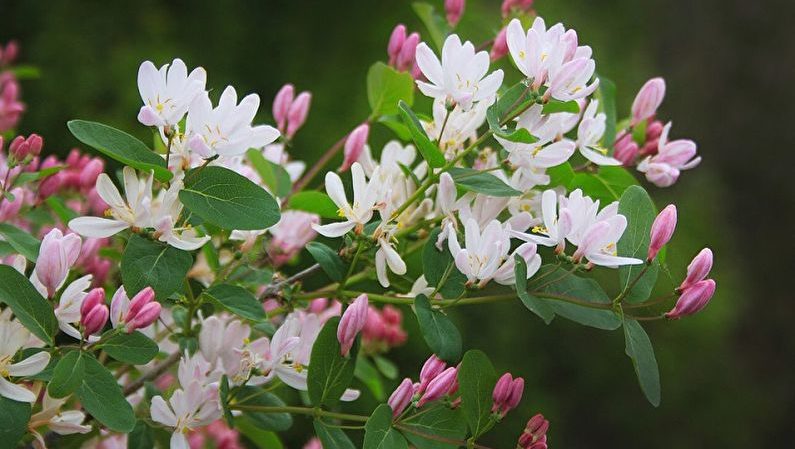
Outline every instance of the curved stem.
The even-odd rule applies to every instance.
[[[298,414],[319,417],[324,417],[351,421],[364,422],[368,421],[368,416],[343,413],[327,411],[317,408],[294,406],[261,406],[234,404],[230,408],[243,411],[252,411],[264,413],[283,413]]]
[[[452,439],[440,436],[428,434],[419,431],[411,427],[398,423],[394,427],[402,431],[416,435],[429,440],[456,445],[457,447],[471,447],[477,449],[491,449],[490,447],[475,443],[470,446],[467,441]]]

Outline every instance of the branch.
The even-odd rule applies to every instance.
[[[123,392],[124,396],[127,396],[133,393],[143,386],[145,382],[156,379],[158,377],[166,371],[175,363],[180,359],[181,354],[178,351],[171,354],[165,359],[157,365],[150,371],[140,377],[131,383],[124,387]]]
[[[284,286],[296,282],[301,279],[312,274],[321,268],[317,262],[309,267],[293,275],[286,279],[267,286],[261,295],[260,300],[264,300],[272,297],[281,291]]]

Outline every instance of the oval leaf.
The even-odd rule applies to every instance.
[[[628,319],[624,321],[625,341],[626,346],[625,351],[627,355],[631,358],[643,393],[651,404],[656,407],[660,405],[661,393],[660,382],[658,366],[650,340],[647,334],[640,324],[635,320]]]
[[[50,396],[54,398],[63,398],[74,392],[80,385],[85,374],[85,369],[84,352],[77,350],[69,352],[61,358],[55,367],[51,380],[47,387]]]
[[[288,201],[288,209],[299,210],[314,213],[323,218],[339,219],[338,208],[328,195],[322,192],[312,191],[299,192],[291,196]]]
[[[456,184],[466,190],[491,196],[500,197],[509,197],[522,195],[522,193],[506,184],[505,182],[488,172],[484,172],[469,168],[457,167],[452,167],[449,172]]]
[[[347,357],[342,356],[339,342],[337,338],[337,328],[340,318],[334,317],[327,321],[321,330],[312,348],[309,371],[307,380],[309,397],[312,404],[316,406],[333,407],[339,403],[340,398],[353,379],[359,344],[357,340]]]
[[[208,166],[203,168],[199,167],[188,172],[185,179],[185,185],[178,195],[181,202],[193,213],[210,223],[223,229],[236,230],[260,230],[268,228],[277,223],[280,217],[279,206],[272,196],[262,188],[245,177],[231,170],[217,166]]]
[[[398,103],[402,101],[409,105],[413,104],[414,94],[414,80],[408,72],[399,72],[392,68],[382,62],[377,62],[370,67],[367,76],[367,91],[368,101],[372,111],[371,117],[379,117],[383,115],[393,115],[399,112]]]
[[[538,141],[537,137],[532,136],[528,130],[523,128],[512,128],[503,127],[503,122],[507,120],[514,112],[527,107],[536,100],[535,94],[522,81],[513,86],[500,96],[498,100],[491,106],[487,109],[487,121],[492,132],[497,136],[513,142],[528,143],[533,143]]]
[[[27,426],[30,420],[31,414],[31,405],[28,403],[14,401],[5,397],[0,394],[0,447],[7,448],[12,448],[17,447],[17,444],[27,432]]]
[[[7,223],[0,223],[0,234],[4,237],[5,241],[11,245],[17,252],[25,257],[29,261],[35,263],[39,253],[40,241],[27,232]]]
[[[436,287],[442,284],[438,289],[440,294],[446,299],[457,298],[465,291],[466,276],[456,268],[451,254],[447,245],[443,245],[441,251],[435,246],[441,229],[436,227],[430,234],[424,247],[422,256],[423,272],[427,282],[430,287]]]
[[[136,419],[132,408],[125,398],[120,387],[111,373],[91,355],[86,354],[84,358],[85,362],[85,374],[80,385],[76,391],[77,396],[82,404],[84,409],[98,421],[111,430],[128,434],[136,426]]]
[[[314,420],[315,435],[320,439],[323,449],[357,449],[342,429],[334,427],[329,427],[318,420]]]
[[[392,426],[392,410],[390,406],[386,404],[380,404],[374,411],[365,424],[365,432],[363,444],[363,449],[408,449],[408,444],[405,438],[396,430]]]
[[[205,290],[202,294],[207,296],[214,302],[231,312],[241,317],[254,321],[264,321],[267,317],[261,303],[247,290],[238,286],[226,284],[220,284]]]
[[[429,300],[425,295],[419,294],[415,300],[415,312],[424,338],[430,349],[440,358],[446,361],[453,363],[459,359],[462,348],[462,344],[460,332],[448,317],[440,311],[432,308]]]
[[[514,268],[515,278],[515,286],[518,297],[527,308],[541,318],[547,325],[554,319],[554,312],[545,301],[527,293],[527,270],[526,261],[518,254],[514,255],[515,264]]]
[[[0,301],[8,305],[12,310],[17,319],[32,333],[50,346],[53,342],[53,336],[57,333],[58,324],[51,305],[44,299],[26,277],[7,265],[0,265]]]
[[[288,195],[292,187],[292,182],[288,173],[283,166],[276,164],[265,158],[260,150],[256,149],[249,149],[247,153],[247,157],[254,167],[262,180],[268,187],[272,193],[279,197],[284,197]]]
[[[544,275],[544,283],[553,282],[542,289],[543,292],[568,296],[579,300],[604,304],[610,304],[610,299],[602,288],[595,280],[578,277],[559,267],[551,266],[543,266],[539,271],[539,275]],[[584,325],[606,330],[614,330],[621,326],[621,321],[612,310],[586,307],[561,300],[549,299],[547,304],[556,314]]]
[[[467,423],[460,408],[452,409],[445,407],[437,407],[422,411],[401,421],[401,427],[404,431],[403,433],[410,443],[419,449],[457,449],[460,445],[441,442],[436,439],[440,437],[449,440],[463,440],[467,432]]]
[[[149,285],[154,289],[158,299],[163,299],[182,287],[186,274],[194,262],[191,254],[160,242],[156,242],[135,234],[130,238],[122,256],[120,265],[122,280],[127,293],[130,297]]]
[[[306,247],[306,248],[330,279],[336,282],[340,281],[346,273],[346,268],[336,251],[335,251],[326,245],[318,242],[310,242]]]
[[[431,167],[438,168],[443,166],[446,162],[445,158],[438,146],[429,139],[416,115],[405,102],[400,101],[399,106],[401,118],[408,129],[417,148],[427,162]]]
[[[102,344],[101,348],[109,355],[116,360],[134,365],[140,365],[148,363],[158,354],[159,350],[158,345],[152,340],[140,332],[135,331],[129,334],[125,333],[115,334]]]
[[[652,224],[656,216],[656,209],[652,200],[644,189],[639,186],[630,186],[624,192],[619,203],[618,213],[624,215],[627,220],[627,228],[617,244],[617,249],[620,256],[637,258],[643,260],[647,258],[650,241],[650,232]],[[650,266],[642,265],[626,265],[619,267],[619,278],[622,291],[627,291],[624,300],[631,302],[638,302],[648,299],[656,282],[660,264],[656,262]],[[641,277],[636,281],[634,280],[642,273]],[[631,283],[632,289],[628,290]]]
[[[143,142],[124,132],[104,124],[82,120],[71,120],[66,124],[72,134],[83,143],[97,150],[107,156],[129,166],[146,172],[153,171],[156,179],[164,182],[169,180],[174,176],[166,167],[165,160],[147,147]]]
[[[497,380],[496,373],[490,360],[481,350],[469,350],[464,356],[458,372],[458,377],[462,399],[461,406],[472,434],[477,435],[487,424],[490,418],[493,400],[492,393]]]

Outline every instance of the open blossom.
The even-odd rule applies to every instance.
[[[42,409],[38,412],[32,415],[28,427],[34,437],[34,447],[37,449],[45,449],[46,445],[44,437],[35,429],[46,426],[48,430],[60,435],[67,435],[79,433],[84,434],[92,431],[92,425],[83,424],[86,417],[85,413],[79,410],[61,410],[67,398],[57,399],[52,398],[49,393],[45,393],[42,402]]]
[[[421,43],[417,46],[416,53],[417,64],[429,82],[417,81],[417,85],[422,93],[433,98],[453,102],[458,105],[464,110],[470,109],[474,103],[489,98],[495,95],[503,80],[503,70],[497,70],[488,75],[489,63],[489,56],[487,52],[483,51],[476,53],[474,45],[468,41],[462,44],[460,38],[454,34],[448,37],[443,45],[441,62],[425,42]]]
[[[577,147],[581,154],[590,161],[598,165],[616,166],[621,164],[621,162],[611,157],[607,156],[607,150],[600,146],[600,142],[604,134],[605,130],[606,115],[603,113],[597,113],[599,100],[592,100],[589,104],[584,113],[578,129]]]
[[[379,181],[379,176],[374,175],[368,183],[363,169],[360,163],[356,162],[351,165],[351,173],[353,181],[353,202],[349,203],[340,177],[335,172],[328,172],[325,177],[326,191],[331,199],[339,208],[339,215],[347,221],[321,225],[313,224],[312,227],[319,233],[327,237],[339,237],[354,229],[360,233],[365,224],[371,219],[381,192]]]
[[[187,385],[183,384],[181,388],[174,391],[167,403],[162,396],[156,396],[152,398],[150,410],[152,420],[170,428],[174,429],[170,441],[170,448],[175,449],[190,449],[186,436],[189,431],[205,426],[221,417],[221,411],[217,386],[204,385],[198,380],[191,380]]]
[[[696,167],[701,162],[701,157],[696,156],[696,144],[691,140],[681,139],[668,142],[668,137],[672,125],[669,121],[665,126],[659,139],[657,154],[648,157],[639,163],[637,169],[645,174],[648,181],[660,187],[669,187],[677,181],[681,171]]]
[[[183,205],[177,196],[184,186],[181,180],[174,180],[167,190],[161,192],[160,196],[156,200],[152,206],[156,211],[152,219],[155,230],[155,236],[160,240],[176,248],[188,251],[192,251],[198,249],[210,240],[210,236],[199,236],[195,229],[187,223],[179,225],[175,224],[179,221],[183,207]]]
[[[65,235],[56,227],[48,233],[42,240],[33,277],[34,285],[38,283],[43,286],[48,297],[53,297],[56,291],[60,289],[66,279],[71,268],[79,257],[82,241],[78,235],[70,233]]]
[[[222,93],[217,107],[213,108],[209,96],[205,93],[199,96],[191,103],[186,124],[187,148],[206,159],[215,155],[226,156],[236,156],[244,153],[250,148],[260,148],[274,141],[280,135],[277,129],[267,125],[252,126],[251,123],[258,110],[260,102],[259,96],[255,94],[246,95],[238,104],[236,91],[232,86],[228,86]]]
[[[539,171],[562,164],[572,156],[575,150],[575,143],[568,139],[556,140],[560,131],[559,123],[554,120],[558,118],[542,115],[542,105],[534,105],[522,114],[517,123],[517,127],[526,129],[539,139],[532,143],[513,142],[503,138],[495,136],[495,138],[509,154],[508,160],[528,174],[533,174]],[[548,182],[548,178],[544,179],[539,179],[539,183],[544,184]]]
[[[13,358],[19,350],[26,346],[31,336],[28,330],[16,320],[11,320],[0,317],[0,396],[19,402],[35,402],[37,398],[31,391],[10,381],[10,377],[32,376],[42,371],[50,361],[50,354],[45,351],[38,352],[15,363],[11,363]]]
[[[604,266],[613,268],[623,265],[640,264],[644,262],[640,259],[620,256],[617,255],[617,244],[626,229],[627,221],[623,215],[618,214],[605,220],[591,224],[584,232],[582,240],[579,245],[573,256],[575,261],[579,261],[583,258],[596,265]]]
[[[244,366],[243,346],[250,334],[250,328],[239,320],[230,320],[215,316],[211,316],[202,321],[202,326],[199,335],[199,348],[204,358],[219,372],[228,376],[232,384],[237,385],[244,383],[248,379],[251,369],[251,364]]]
[[[467,142],[475,140],[477,136],[477,131],[485,122],[488,108],[494,103],[496,96],[483,99],[467,110],[456,108],[451,111],[447,110],[444,99],[438,98],[433,101],[433,122],[423,122],[425,131],[432,140],[439,142],[439,146],[448,160],[453,158],[456,154],[467,146]]]
[[[195,69],[188,74],[186,64],[180,59],[175,59],[171,64],[165,64],[158,70],[151,61],[146,61],[139,66],[138,77],[138,86],[141,97],[144,103],[139,112],[138,119],[143,125],[161,127],[177,125],[183,118],[193,100],[204,91],[206,82],[206,71],[200,67]]]
[[[557,253],[561,252],[565,249],[566,239],[574,227],[572,212],[562,204],[558,204],[558,194],[553,190],[546,190],[542,195],[541,201],[543,226],[533,228],[533,232],[528,234],[513,231],[511,235],[526,241],[531,241],[544,246],[555,247]]]
[[[71,282],[63,291],[60,296],[58,305],[54,311],[60,330],[74,338],[78,339],[82,338],[81,333],[75,328],[74,324],[81,321],[83,303],[87,293],[86,292],[90,287],[92,283],[92,275],[86,275]]]

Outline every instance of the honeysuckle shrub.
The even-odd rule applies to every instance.
[[[447,0],[442,8],[419,2],[412,6],[426,27],[422,36],[398,24],[387,41],[387,60],[371,65],[365,86],[372,113],[315,161],[303,162],[293,138],[309,117],[312,95],[285,84],[272,101],[273,125],[253,123],[261,105],[258,94],[239,95],[232,85],[211,96],[206,87],[207,73],[176,58],[160,66],[144,61],[136,77],[142,104],[136,120],[153,135],[150,143],[85,116],[65,124],[82,145],[63,160],[42,154],[44,138],[13,131],[25,109],[17,80],[35,70],[15,64],[17,44],[0,47],[0,308],[0,447],[277,447],[297,417],[312,420],[315,435],[305,435],[308,448],[346,449],[361,441],[364,449],[486,447],[477,442],[490,431],[516,432],[516,448],[546,449],[548,422],[529,398],[523,401],[524,378],[496,372],[486,352],[464,347],[450,308],[521,301],[530,325],[564,319],[602,330],[624,332],[626,351],[645,397],[656,407],[661,401],[660,381],[652,344],[643,327],[646,321],[679,319],[703,310],[715,292],[710,249],[699,252],[686,269],[665,264],[665,246],[673,237],[678,219],[675,205],[658,206],[647,191],[667,187],[700,162],[693,141],[675,138],[657,113],[665,94],[665,81],[655,77],[640,88],[629,111],[616,111],[615,85],[598,74],[593,51],[560,23],[548,26],[527,1],[506,0],[502,5],[503,23],[493,40],[475,44],[455,31],[464,9],[464,0]],[[396,366],[389,350],[408,341],[402,320],[417,320],[428,359],[421,367]],[[366,393],[382,403],[368,415],[351,413],[346,406]],[[368,145],[370,127],[385,127],[394,137],[380,149]],[[507,413],[521,413],[529,419],[524,429],[501,429]],[[106,170],[106,159],[120,170]]]

